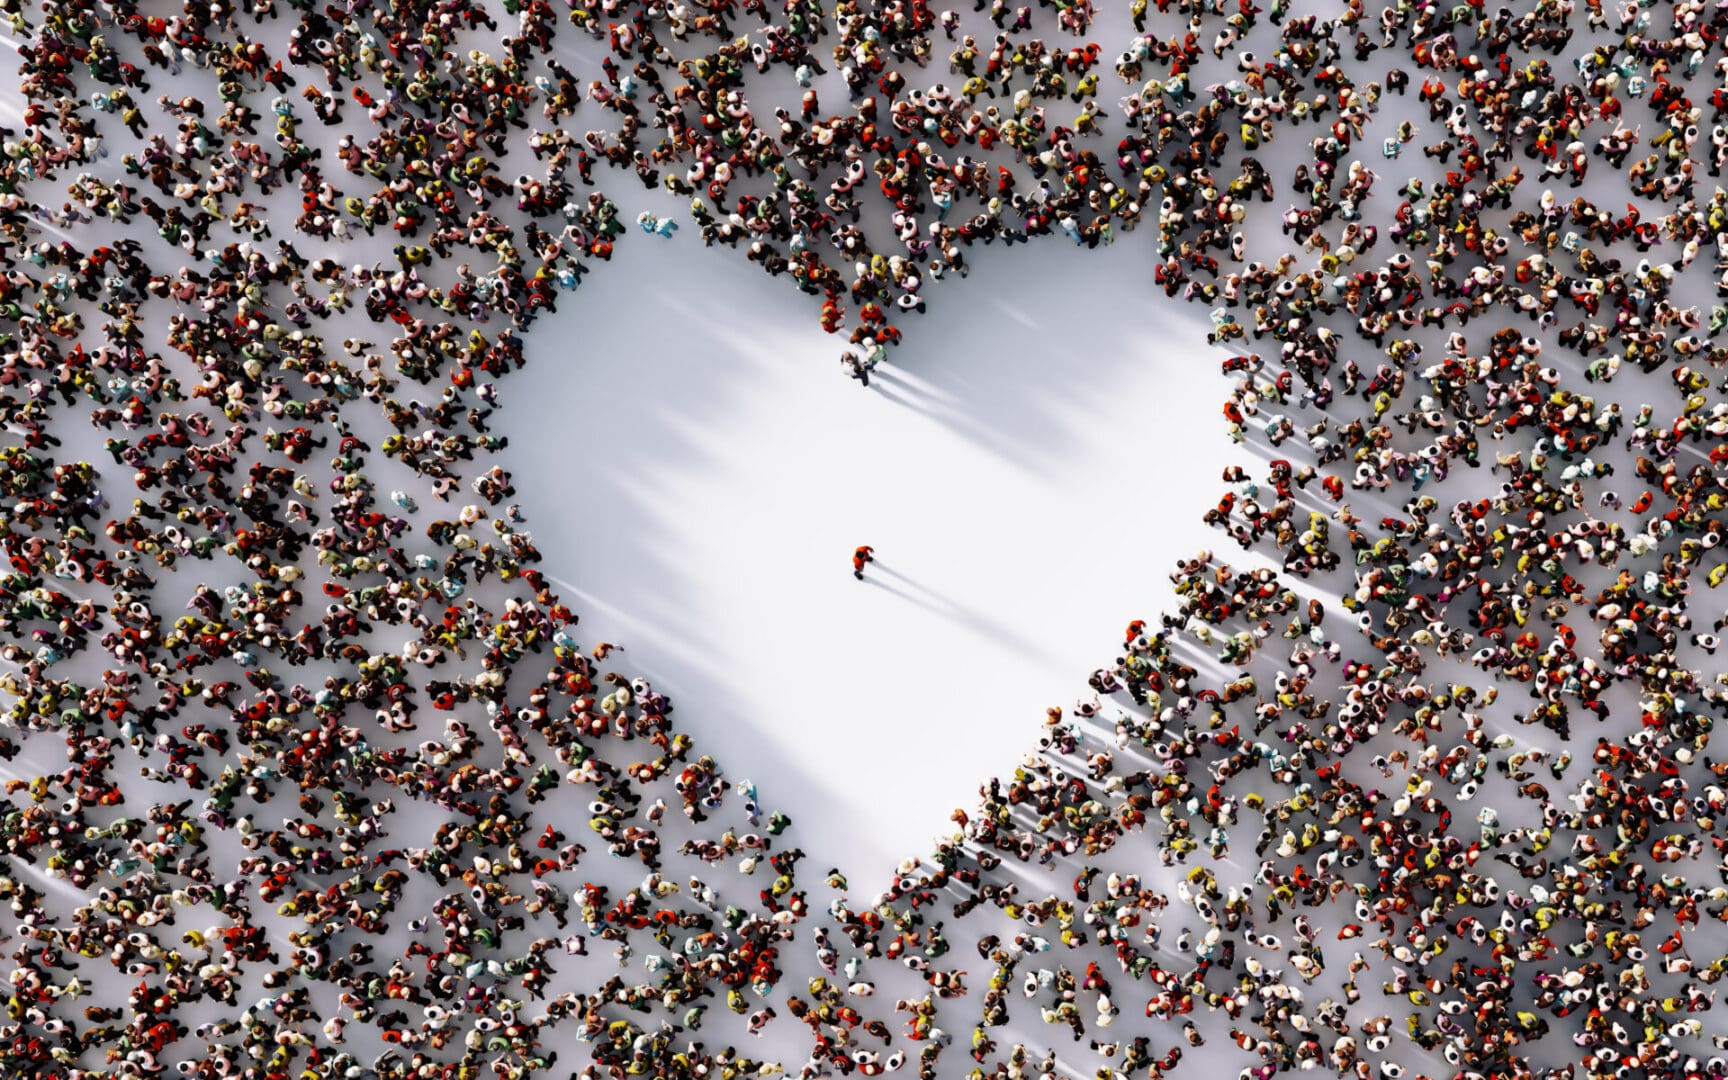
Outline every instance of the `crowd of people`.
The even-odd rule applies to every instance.
[[[8,692],[0,830],[7,994],[0,1058],[17,1076],[297,1080],[828,1076],[1138,1079],[1209,1067],[1256,1080],[1307,1068],[1365,1079],[1728,1077],[1710,1005],[1726,970],[1728,765],[1709,746],[1728,683],[1712,666],[1726,624],[1727,400],[1728,193],[1728,7],[1703,1],[1347,2],[1299,15],[1286,0],[976,2],[960,12],[916,0],[247,0],[0,3],[20,66],[0,116],[1,688]],[[864,387],[939,289],[990,245],[1111,245],[1147,223],[1147,293],[1204,304],[1222,361],[1222,430],[1260,463],[1229,468],[1208,523],[1241,559],[1204,552],[1174,568],[1175,608],[1128,628],[1075,703],[1048,709],[1027,757],[879,890],[811,873],[789,818],[673,720],[673,704],[609,642],[583,642],[514,501],[504,378],[525,365],[534,328],[623,242],[721,245],[802,290]],[[1135,463],[1132,498],[1156,498],[1159,462]]]

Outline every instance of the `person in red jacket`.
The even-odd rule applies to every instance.
[[[873,548],[867,545],[857,547],[854,553],[853,560],[853,575],[859,580],[863,580],[864,576],[863,570],[867,563],[873,562]]]

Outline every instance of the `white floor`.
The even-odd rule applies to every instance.
[[[546,565],[582,615],[583,639],[624,643],[629,669],[645,672],[680,705],[677,721],[734,774],[757,780],[766,803],[794,815],[796,840],[817,860],[874,882],[942,831],[953,808],[974,806],[979,782],[1009,769],[1032,745],[1047,705],[1071,706],[1091,670],[1113,659],[1126,623],[1167,609],[1172,562],[1216,540],[1200,521],[1231,452],[1217,407],[1225,393],[1200,309],[1150,299],[1152,245],[1141,235],[1104,252],[1084,252],[1057,241],[985,254],[971,279],[938,287],[930,314],[903,321],[909,340],[864,390],[846,378],[838,358],[845,341],[821,333],[816,303],[686,230],[670,242],[635,235],[582,286],[579,300],[533,330],[528,369],[499,385],[513,440],[507,459]],[[852,549],[868,542],[879,558],[862,585],[850,575]]]

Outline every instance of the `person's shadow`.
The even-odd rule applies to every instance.
[[[971,633],[981,635],[1030,660],[1038,657],[1039,651],[1029,640],[1003,625],[1001,621],[989,619],[971,608],[939,593],[880,560],[876,558],[866,567],[864,581],[944,619]]]
[[[918,414],[992,455],[1060,485],[1071,452],[1086,439],[1108,387],[1138,386],[1148,368],[1163,374],[1157,398],[1146,401],[1147,425],[1175,425],[1194,408],[1205,406],[1196,416],[1214,416],[1227,384],[1220,380],[1201,399],[1196,369],[1218,375],[1216,362],[1194,363],[1210,324],[1195,304],[1150,305],[1136,287],[1151,281],[1154,260],[1145,244],[1125,243],[1092,251],[1046,237],[1032,263],[1018,253],[980,260],[966,278],[944,277],[928,313],[903,321],[908,339],[871,370],[869,389],[890,405]],[[1195,430],[1223,440],[1222,424],[1209,421]]]

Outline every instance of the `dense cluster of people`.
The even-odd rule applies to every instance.
[[[214,0],[156,12],[130,1],[0,0],[20,65],[0,136],[1,688],[8,692],[0,830],[8,993],[0,1059],[21,1077],[333,1078],[917,1076],[1159,1078],[1200,1060],[1255,1080],[1312,1067],[1363,1079],[1728,1077],[1711,1013],[1728,915],[1728,766],[1709,747],[1728,681],[1711,669],[1726,624],[1728,489],[1727,279],[1728,194],[1710,184],[1728,158],[1728,8],[1699,1],[1343,4],[1313,15],[1248,0],[1050,0],[939,11],[924,0],[393,0]],[[672,720],[673,704],[609,642],[588,642],[544,571],[508,468],[503,378],[525,365],[535,324],[627,239],[633,207],[596,185],[615,178],[645,199],[687,198],[691,232],[655,208],[634,213],[644,237],[727,246],[806,293],[864,386],[942,281],[995,242],[1105,246],[1150,223],[1147,289],[1205,305],[1223,361],[1223,429],[1262,464],[1230,467],[1208,522],[1242,559],[1202,552],[1173,571],[1177,607],[1132,625],[1077,702],[1048,710],[1032,752],[874,894],[855,893],[837,868],[813,881],[789,818]]]

